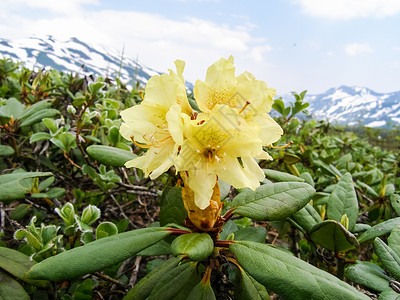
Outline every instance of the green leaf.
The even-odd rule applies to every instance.
[[[189,300],[216,300],[216,298],[213,290],[210,284],[210,282],[206,282],[200,281],[192,290],[186,299]]]
[[[327,209],[327,214],[330,219],[340,222],[343,215],[346,214],[349,220],[349,226],[347,230],[352,231],[357,220],[358,216],[358,202],[353,183],[351,173],[346,173],[340,180],[330,195],[328,204]]]
[[[275,99],[273,104],[272,107],[274,109],[280,114],[283,116],[284,112],[284,110],[285,106],[283,101],[279,99]]]
[[[24,198],[25,194],[31,190],[32,186],[28,184],[28,186],[23,184],[23,180],[33,178],[46,176],[50,176],[53,174],[50,172],[26,172],[22,173],[14,173],[10,174],[0,175],[0,201],[11,200],[19,199]]]
[[[51,100],[43,100],[38,102],[37,102],[34,104],[25,109],[20,117],[20,119],[25,119],[36,113],[47,109],[51,107]]]
[[[370,299],[369,297],[361,293],[351,286],[336,277],[297,258],[292,255],[268,245],[258,243],[242,241],[230,244],[229,249],[236,257],[241,267],[257,281],[265,286],[268,291],[274,291],[285,299],[298,300],[310,299],[310,294],[315,299]]]
[[[188,257],[193,261],[200,261],[204,260],[209,257],[212,253],[214,249],[214,243],[212,239],[209,234],[205,233],[190,233],[186,234],[183,234],[174,239],[171,245],[172,254],[176,256],[180,255],[184,255]]]
[[[43,124],[49,129],[52,134],[55,134],[58,130],[59,129],[57,124],[55,120],[51,118],[44,118],[43,120]]]
[[[169,259],[157,268],[152,271],[136,284],[128,293],[124,298],[124,300],[145,300],[150,294],[154,287],[164,276],[169,271],[174,268],[178,266],[180,259],[175,257]]]
[[[399,257],[400,255],[400,226],[398,225],[392,230],[390,235],[388,238],[388,245]]]
[[[400,225],[400,217],[397,217],[378,224],[368,229],[358,237],[358,241],[361,243],[368,240],[384,235],[392,231],[395,226]]]
[[[15,153],[14,149],[10,146],[6,145],[0,145],[0,156],[9,156],[14,154]]]
[[[200,280],[199,276],[197,273],[197,263],[192,262],[188,262],[180,265],[171,269],[163,274],[163,275],[154,287],[147,300],[186,300],[188,295],[194,287]]]
[[[178,266],[180,259],[176,257],[172,257],[164,262],[162,265],[152,271],[148,274],[133,287],[124,298],[124,300],[145,300],[150,294],[154,287],[164,276],[169,271],[174,268]]]
[[[240,267],[239,272],[240,276],[238,276],[237,281],[234,292],[234,300],[266,300],[271,299],[267,291],[264,286],[259,283],[247,273],[242,269]]]
[[[38,187],[39,191],[41,191],[47,188],[52,184],[54,183],[55,179],[55,178],[56,177],[52,176],[48,178],[47,178],[41,182],[40,182]]]
[[[29,258],[30,257],[18,251],[4,247],[0,247],[0,269],[3,269],[9,273],[17,278],[30,284],[42,287],[48,286],[49,282],[41,280],[30,280],[25,277],[25,273],[34,265],[37,263]]]
[[[118,234],[118,230],[117,226],[113,223],[109,222],[103,222],[97,226],[96,231],[96,240],[110,236],[112,236]]]
[[[238,230],[238,226],[236,225],[235,221],[231,220],[228,220],[228,222],[226,222],[222,228],[222,232],[220,233],[219,238],[221,240],[226,240],[230,234],[235,232]]]
[[[52,137],[49,133],[41,132],[37,133],[35,133],[31,136],[30,141],[30,143],[33,143],[38,141],[47,140],[51,139]]]
[[[29,210],[30,206],[31,205],[25,204],[20,204],[11,212],[10,217],[14,220],[18,221],[24,218],[27,214]]]
[[[74,292],[73,299],[76,300],[92,300],[93,298],[93,291],[92,293],[93,286],[92,279],[88,278],[86,280],[77,286]]]
[[[390,202],[392,207],[395,211],[398,216],[400,216],[400,195],[396,194],[391,194],[390,197]]]
[[[257,220],[268,220],[270,221],[283,219],[293,214],[306,205],[316,190],[306,183],[292,182],[281,182],[279,183],[275,183],[263,185],[258,188],[254,191],[247,189],[235,197],[230,206],[237,209],[233,210],[235,214],[251,218]]]
[[[28,277],[32,279],[46,279],[56,281],[74,278],[103,269],[128,258],[145,248],[157,242],[171,233],[164,227],[154,228],[155,227],[135,230],[100,239],[80,247],[74,248],[44,260],[33,267],[28,273]]]
[[[160,201],[160,215],[159,213],[160,221],[160,225],[163,226],[170,223],[174,223],[180,225],[184,225],[184,221],[187,216],[187,212],[184,206],[182,198],[182,187],[172,187],[166,186],[161,196]]]
[[[389,282],[393,279],[387,275],[386,275],[385,271],[375,264],[371,262],[360,261],[356,261],[356,264],[348,265],[345,269],[345,276],[350,280],[358,284],[360,284],[368,288],[379,292],[383,291],[389,287]]]
[[[64,132],[49,140],[53,143],[58,147],[63,150],[67,152],[69,152],[71,149],[76,147],[76,136],[69,132]]]
[[[101,213],[100,209],[93,205],[89,205],[83,210],[81,220],[84,223],[88,225],[90,225],[100,218]]]
[[[313,187],[315,187],[315,184],[313,179],[310,173],[306,172],[300,174],[300,178],[304,179],[306,183],[307,183]]]
[[[304,182],[305,180],[296,176],[292,175],[288,173],[278,171],[270,169],[263,169],[264,172],[267,178],[272,180],[276,182]]]
[[[11,98],[7,100],[6,105],[0,106],[0,117],[4,117],[9,118],[13,117],[16,120],[18,120],[22,114],[24,109],[24,105],[21,102],[14,98]]]
[[[22,127],[26,126],[30,126],[36,123],[40,122],[45,118],[49,118],[54,117],[60,113],[58,110],[54,109],[46,109],[39,111],[27,117],[21,122],[20,126]]]
[[[326,220],[312,227],[310,231],[310,236],[313,241],[328,249],[336,252],[349,250],[359,246],[359,244],[356,237],[341,224],[333,220]]]
[[[378,237],[374,239],[374,245],[375,251],[385,268],[386,269],[398,280],[400,280],[400,257],[389,247]]]
[[[101,145],[93,145],[86,148],[86,150],[90,156],[98,161],[103,164],[116,167],[124,167],[126,162],[133,159],[138,157],[130,151],[125,150],[113,147]]]
[[[63,188],[56,187],[49,189],[47,192],[43,193],[35,193],[31,194],[31,197],[36,198],[62,198],[65,194],[65,189]]]
[[[16,300],[14,299],[23,300],[30,300],[31,298],[20,284],[5,272],[0,269],[0,299],[5,300]]]
[[[168,236],[167,239],[163,239],[156,243],[144,249],[137,253],[138,256],[151,256],[168,255],[172,254],[171,245],[168,241],[167,242]]]
[[[378,299],[381,300],[399,300],[400,298],[400,297],[399,293],[395,292],[392,288],[388,288],[385,290],[380,294]]]
[[[292,215],[292,217],[296,223],[302,227],[306,232],[310,232],[311,228],[317,224],[321,223],[323,221],[321,217],[318,212],[314,209],[314,207],[309,204],[306,204],[306,206],[299,210],[299,211]]]
[[[260,226],[258,227],[247,227],[241,228],[234,233],[234,239],[238,241],[240,240],[257,242],[260,243],[264,243],[266,239],[267,232],[265,228]]]

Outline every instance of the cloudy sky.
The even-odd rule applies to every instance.
[[[363,86],[379,92],[390,92],[400,90],[400,0],[246,0],[150,0],[146,1],[124,0],[1,0],[0,23],[0,38],[15,39],[33,36],[51,35],[62,40],[76,37],[92,44],[102,44],[124,52],[128,56],[151,68],[164,72],[173,67],[173,60],[178,59],[186,60],[185,78],[190,81],[204,78],[207,67],[219,58],[234,55],[237,72],[249,71],[272,87],[276,88],[279,94],[307,89],[311,93],[319,93],[340,85]]]

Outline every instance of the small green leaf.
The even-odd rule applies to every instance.
[[[386,275],[385,271],[375,264],[371,262],[361,261],[356,261],[356,264],[348,265],[345,269],[345,276],[350,280],[356,283],[379,292],[381,292],[389,287],[389,282],[393,279],[387,275]]]
[[[327,210],[327,214],[330,219],[340,222],[343,215],[346,214],[349,220],[349,225],[348,230],[352,231],[357,220],[358,216],[358,202],[353,183],[351,173],[346,173],[340,180],[330,195]]]
[[[216,298],[213,290],[210,284],[210,282],[206,282],[200,281],[192,290],[187,297],[186,300],[216,300]]]
[[[27,214],[29,210],[30,206],[31,205],[25,204],[20,204],[11,212],[10,217],[14,220],[18,221],[24,218]]]
[[[15,153],[14,149],[10,146],[6,145],[0,145],[0,156],[9,156],[14,154]]]
[[[400,225],[400,217],[395,218],[391,219],[378,224],[368,229],[358,237],[358,241],[361,243],[368,240],[384,235],[392,231],[395,226]]]
[[[172,269],[178,266],[180,259],[175,257],[169,259],[162,264],[157,268],[152,271],[136,284],[128,293],[123,300],[145,300],[150,294],[156,284]]]
[[[283,251],[276,249],[269,245],[251,242],[240,241],[230,244],[229,249],[236,257],[241,267],[258,282],[264,285],[270,291],[274,291],[285,299],[298,300],[310,299],[310,294],[315,299],[362,299],[369,300],[370,298],[343,281],[332,275],[314,266]]]
[[[380,294],[378,299],[381,300],[399,300],[400,298],[400,297],[399,293],[395,292],[392,288],[387,288]]]
[[[154,287],[147,300],[186,300],[188,295],[194,287],[200,280],[199,275],[197,271],[197,263],[191,262],[187,262],[173,268],[163,274],[163,275]]]
[[[390,235],[388,238],[388,245],[399,257],[400,255],[400,226],[398,225],[392,230]]]
[[[106,237],[111,236],[118,234],[118,230],[117,226],[113,223],[109,222],[103,222],[99,224],[96,229],[96,240]]]
[[[306,232],[310,232],[311,228],[317,224],[321,223],[323,221],[321,217],[318,212],[314,209],[314,207],[309,204],[306,204],[306,206],[299,210],[299,211],[292,215],[292,217],[296,223],[302,227]]]
[[[400,216],[400,195],[396,194],[391,194],[390,197],[390,202],[393,209],[394,209],[398,216]]]
[[[333,220],[326,220],[312,227],[310,231],[311,240],[330,250],[337,252],[342,251],[346,251],[354,248],[359,246],[359,244],[356,237],[341,224]]]
[[[37,177],[47,176],[51,176],[53,174],[50,172],[25,172],[23,173],[14,173],[10,174],[0,175],[0,201],[11,200],[19,199],[24,198],[25,194],[31,191],[32,185],[27,185],[23,184],[24,179],[29,179]]]
[[[200,261],[204,260],[211,255],[214,249],[214,243],[212,239],[209,234],[205,233],[189,233],[187,234],[183,234],[179,236],[172,242],[171,247],[172,253],[176,256],[180,255],[184,255],[188,257],[193,261]]]
[[[20,300],[30,300],[31,298],[20,284],[5,272],[0,269],[0,299],[9,300],[19,299]]]
[[[238,226],[236,224],[233,220],[228,220],[228,222],[226,222],[222,228],[222,231],[219,236],[220,240],[226,240],[230,234],[235,232],[238,230]]]
[[[74,292],[73,299],[76,300],[92,300],[93,298],[93,291],[92,293],[93,286],[92,279],[88,278],[85,281],[78,285],[77,286]]]
[[[58,110],[54,109],[43,109],[45,110],[38,111],[35,113],[27,117],[21,122],[20,126],[22,127],[26,126],[30,126],[37,123],[42,121],[45,118],[49,118],[54,117],[60,113]]]
[[[166,186],[161,196],[160,201],[160,225],[163,226],[170,223],[174,223],[180,225],[184,225],[184,221],[187,216],[187,212],[184,206],[182,198],[182,187],[172,187]]]
[[[293,214],[305,206],[315,192],[314,188],[305,183],[295,182],[281,182],[277,183],[267,184],[261,186],[254,191],[247,189],[234,198],[231,204],[231,207],[235,208],[234,213],[238,215],[245,216],[257,220],[268,220],[270,221],[283,219]]]
[[[74,248],[51,257],[44,260],[32,267],[28,274],[28,278],[35,279],[46,279],[56,281],[74,278],[93,272],[100,270],[122,261],[134,255],[143,249],[157,242],[171,233],[163,227],[157,228],[152,228],[147,228],[130,231],[97,240],[80,247]]]
[[[400,257],[389,247],[378,237],[374,239],[374,245],[375,251],[385,268],[386,269],[398,280],[400,280]]]
[[[88,225],[90,225],[100,218],[101,213],[100,209],[93,205],[89,205],[83,210],[81,220],[84,223]]]
[[[45,110],[51,107],[51,101],[49,100],[43,100],[38,102],[37,102],[34,104],[25,109],[20,117],[20,119],[25,119],[34,114],[43,110]]]
[[[247,273],[243,269],[239,268],[239,275],[237,279],[237,282],[235,286],[234,295],[234,300],[269,300],[270,296],[264,286],[259,283]]]
[[[263,227],[243,227],[245,228],[241,228],[234,233],[234,239],[238,241],[240,240],[247,241],[251,241],[260,243],[264,243],[266,239],[267,232],[265,228]]]
[[[21,114],[22,115],[24,109],[24,105],[21,102],[14,98],[8,98],[10,99],[6,100],[6,104],[2,106],[0,106],[0,116],[2,117],[6,117],[10,118],[12,117],[16,120],[20,119]]]
[[[40,280],[30,280],[25,278],[25,274],[32,266],[36,264],[36,262],[30,259],[30,257],[18,251],[4,247],[0,247],[0,270],[3,269],[12,275],[21,280],[26,282],[37,286],[44,287],[48,286],[49,282]]]
[[[113,147],[101,145],[93,145],[86,148],[86,150],[90,156],[98,161],[103,164],[116,167],[123,167],[127,161],[131,160],[138,157],[130,151],[125,150]]]
[[[266,177],[276,182],[304,182],[305,180],[296,176],[292,175],[288,173],[278,171],[270,169],[263,169],[264,173],[265,173]]]

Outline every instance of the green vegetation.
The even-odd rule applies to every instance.
[[[292,143],[289,147],[269,150],[274,161],[259,161],[267,177],[256,191],[247,189],[237,190],[220,181],[220,193],[224,206],[221,226],[223,230],[210,233],[191,233],[185,221],[187,213],[183,205],[179,177],[172,169],[155,180],[147,179],[140,170],[123,168],[124,163],[142,154],[145,150],[122,138],[119,131],[122,121],[119,112],[142,101],[141,92],[113,79],[100,77],[93,81],[89,78],[54,71],[35,73],[7,59],[0,59],[0,298],[18,297],[22,299],[120,299],[126,295],[126,299],[266,299],[310,299],[310,294],[315,299],[398,299],[400,274],[400,181],[399,158],[398,129],[375,132],[371,129],[357,128],[366,134],[362,138],[349,130],[314,120],[301,121],[296,116],[309,106],[304,101],[305,92],[294,94],[294,102],[288,108],[278,99],[273,107],[280,115],[277,121],[285,131],[277,146]]]

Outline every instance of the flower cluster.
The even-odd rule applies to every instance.
[[[255,159],[273,159],[263,148],[279,140],[283,132],[281,128],[269,115],[275,94],[275,90],[268,87],[265,82],[256,80],[252,74],[246,72],[236,77],[232,56],[227,59],[221,59],[208,68],[205,81],[196,80],[194,94],[199,111],[193,110],[189,104],[183,77],[184,61],[175,61],[177,72],[170,71],[170,73],[151,77],[147,84],[144,99],[141,104],[122,111],[121,115],[125,123],[121,127],[120,132],[124,138],[132,140],[135,144],[148,149],[145,154],[126,163],[126,167],[136,167],[142,169],[152,180],[173,166],[185,176],[185,183],[193,192],[195,205],[202,210],[208,208],[218,178],[237,188],[249,188],[256,189],[264,178],[264,174]]]

